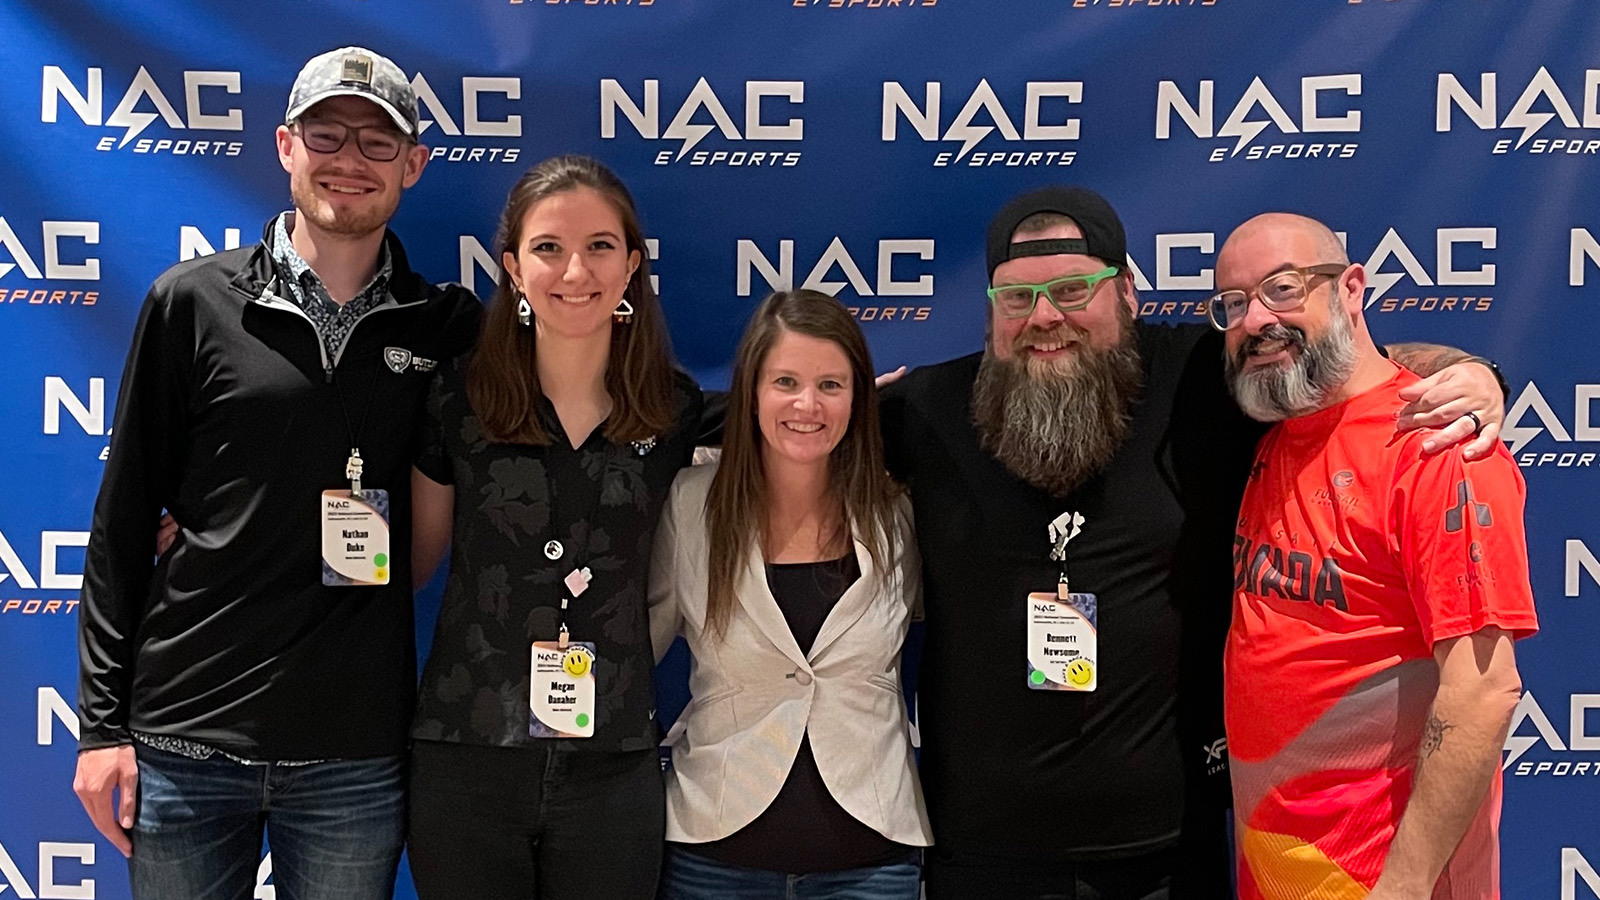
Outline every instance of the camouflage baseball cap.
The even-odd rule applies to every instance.
[[[418,131],[419,114],[414,91],[400,68],[388,58],[362,47],[345,47],[319,55],[307,62],[298,75],[291,89],[285,122],[293,122],[314,104],[333,96],[358,96],[369,100],[387,112],[406,135],[415,136]]]

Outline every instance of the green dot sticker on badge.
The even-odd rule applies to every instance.
[[[322,584],[329,586],[368,586],[389,584],[391,570],[390,564],[389,499],[387,491],[380,489],[323,491],[321,496]]]
[[[1097,689],[1098,599],[1093,593],[1070,593],[1064,598],[1057,592],[1032,592],[1026,598],[1028,621],[1027,646],[1027,687],[1031,690],[1062,691],[1093,691]]]
[[[594,735],[594,716],[597,691],[595,668],[598,662],[593,642],[578,642],[537,641],[532,644],[530,676],[530,736],[537,738],[588,738]]]

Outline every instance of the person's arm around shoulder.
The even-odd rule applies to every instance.
[[[1386,345],[1384,350],[1392,360],[1422,377],[1421,381],[1401,389],[1400,396],[1409,402],[1397,422],[1397,431],[1431,427],[1439,430],[1424,441],[1423,449],[1430,454],[1461,443],[1465,460],[1481,459],[1493,448],[1504,418],[1506,386],[1498,370],[1486,359],[1455,348],[1427,343],[1409,342]]]
[[[149,536],[181,478],[183,436],[188,430],[189,372],[193,358],[192,310],[175,308],[175,286],[167,275],[147,295],[134,332],[118,395],[110,451],[95,508],[86,558],[79,622],[79,752],[73,788],[97,829],[125,856],[132,853],[127,831],[133,824],[137,793],[137,765],[128,724],[139,617],[149,593],[155,566]]]

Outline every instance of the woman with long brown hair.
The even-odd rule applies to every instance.
[[[512,187],[495,240],[504,267],[473,354],[442,366],[429,397],[413,485],[415,578],[426,582],[450,545],[451,565],[432,650],[422,679],[413,735],[409,833],[411,867],[420,897],[646,899],[655,895],[663,826],[652,657],[646,620],[645,586],[655,525],[674,475],[690,461],[703,401],[697,385],[674,367],[661,310],[650,284],[643,237],[630,195],[615,175],[591,158],[564,155],[539,163]]]
[[[911,900],[919,896],[918,848],[932,842],[911,751],[907,712],[900,686],[899,655],[919,586],[919,567],[907,505],[885,471],[870,354],[859,328],[841,303],[812,290],[772,294],[757,309],[737,351],[720,463],[687,470],[678,477],[657,532],[650,586],[652,638],[659,657],[681,631],[691,649],[691,702],[668,737],[674,762],[667,781],[667,851],[662,900],[811,897]]]

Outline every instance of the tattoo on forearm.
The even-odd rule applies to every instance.
[[[1440,719],[1431,713],[1425,725],[1421,741],[1420,756],[1425,759],[1430,756],[1441,746],[1446,731],[1456,726]]]
[[[1387,345],[1385,349],[1393,360],[1425,378],[1454,364],[1470,358],[1470,354],[1458,349],[1439,345],[1415,342],[1404,342]]]

